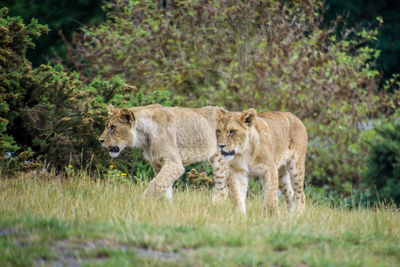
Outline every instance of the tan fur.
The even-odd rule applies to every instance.
[[[248,175],[258,175],[264,187],[264,212],[267,211],[271,214],[277,214],[278,198],[278,186],[285,197],[289,212],[296,211],[301,214],[305,207],[304,183],[305,167],[305,159],[307,147],[307,134],[305,126],[296,116],[287,112],[265,112],[257,114],[253,108],[239,113],[220,111],[217,121],[217,142],[223,156],[229,163],[229,187],[231,191],[234,204],[242,213],[246,213],[245,201],[248,183]]]
[[[172,199],[172,183],[184,173],[184,166],[209,159],[214,173],[215,190],[213,198],[213,203],[223,200],[227,197],[226,180],[228,173],[228,166],[217,149],[215,131],[217,114],[220,108],[214,107],[207,107],[196,109],[177,107],[164,107],[160,105],[149,105],[151,106],[136,107],[128,109],[120,109],[110,106],[109,111],[109,118],[104,131],[99,139],[103,146],[108,148],[112,157],[117,157],[125,147],[134,147],[142,150],[146,159],[151,163],[155,176],[145,194],[163,195],[168,199]]]

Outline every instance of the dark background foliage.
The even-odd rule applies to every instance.
[[[27,50],[27,57],[35,67],[52,60],[62,61],[67,56],[67,49],[65,41],[71,41],[72,36],[74,31],[78,31],[83,26],[97,23],[104,19],[105,15],[101,8],[102,0],[73,0],[75,1],[66,0],[2,0],[0,4],[0,8],[5,7],[9,8],[9,15],[14,16],[21,16],[25,22],[29,22],[34,18],[38,20],[40,24],[47,25],[49,29],[49,33],[43,36],[35,42],[35,50]]]
[[[377,137],[367,143],[370,147],[370,153],[366,161],[367,167],[364,176],[363,186],[367,188],[361,199],[367,203],[372,203],[380,201],[390,202],[392,199],[396,203],[400,204],[400,122],[396,122],[393,124],[388,124],[377,128]]]
[[[345,27],[368,28],[377,26],[376,17],[381,16],[384,22],[380,28],[376,40],[371,43],[381,51],[381,54],[378,58],[377,63],[377,67],[383,74],[384,78],[389,78],[396,73],[400,73],[400,15],[400,1],[394,0],[353,0],[349,1],[345,0],[326,0],[326,7],[327,11],[324,15],[326,23],[337,20],[337,16],[341,16],[341,23],[343,23]]]

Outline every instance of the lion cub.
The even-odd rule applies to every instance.
[[[215,189],[212,201],[217,202],[224,200],[227,195],[226,182],[228,174],[228,165],[221,157],[217,147],[215,132],[216,128],[216,117],[220,108],[214,107],[206,107],[197,109],[177,107],[164,107],[158,104],[140,107],[118,109],[110,105],[109,110],[109,117],[104,131],[99,138],[100,143],[109,150],[109,154],[116,158],[125,147],[134,147],[142,150],[146,159],[151,163],[155,176],[144,194],[159,195],[164,196],[168,199],[172,200],[172,185],[185,171],[184,166],[209,159],[213,169]]]
[[[303,190],[305,170],[305,161],[307,146],[307,133],[304,124],[293,114],[286,112],[269,112],[257,113],[253,108],[239,113],[220,110],[217,120],[217,144],[220,149],[222,156],[229,164],[229,184],[234,204],[242,213],[246,214],[246,207],[245,202],[248,184],[248,175],[259,175],[264,189],[264,214],[267,210],[270,214],[276,214],[278,205],[278,186],[285,197],[289,212],[296,211],[301,214],[305,208],[305,195]]]

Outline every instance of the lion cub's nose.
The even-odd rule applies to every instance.
[[[99,139],[99,141],[102,145],[104,142],[104,140],[103,139]]]
[[[218,146],[222,149],[227,145],[224,144],[218,144]]]

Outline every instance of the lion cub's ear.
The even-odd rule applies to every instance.
[[[111,103],[108,108],[108,114],[110,115],[114,115],[118,113],[118,108],[115,108]]]
[[[125,123],[129,123],[131,126],[135,119],[134,113],[128,109],[124,108],[122,109],[120,109],[119,118]]]
[[[255,119],[257,115],[257,114],[256,110],[252,109],[250,109],[243,111],[240,115],[239,120],[241,123],[249,127],[251,127],[254,123]]]
[[[228,114],[228,110],[224,109],[225,108],[218,107],[217,110],[217,120],[220,120],[227,112]]]

